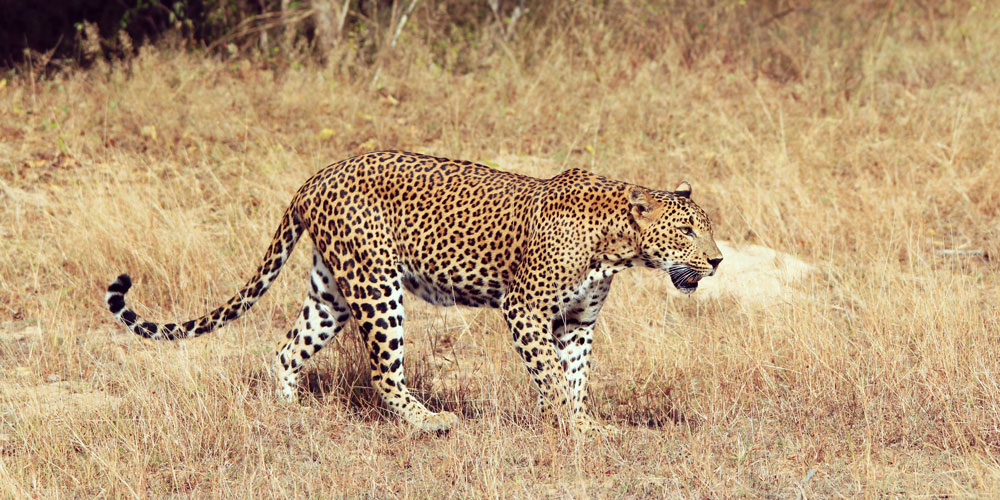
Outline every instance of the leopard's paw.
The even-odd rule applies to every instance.
[[[607,435],[616,435],[621,432],[614,425],[604,424],[593,418],[588,415],[574,418],[574,431],[580,436],[587,437],[591,437]]]
[[[419,426],[422,431],[430,433],[432,432],[441,435],[446,434],[458,424],[458,417],[453,413],[445,411],[437,413],[433,413],[424,418]]]

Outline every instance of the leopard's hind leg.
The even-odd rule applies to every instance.
[[[427,432],[445,433],[458,423],[457,416],[447,411],[433,412],[426,408],[408,389],[404,373],[403,288],[398,271],[390,270],[383,273],[357,273],[355,278],[346,280],[348,288],[343,292],[358,323],[359,332],[368,349],[371,380],[373,386],[389,409],[420,430]],[[368,274],[367,281],[356,277]]]
[[[299,373],[305,361],[313,356],[342,330],[351,318],[347,303],[335,284],[332,274],[324,263],[318,252],[314,251],[312,269],[310,273],[310,290],[294,325],[286,335],[287,343],[277,352],[275,366],[277,385],[277,394],[280,399],[287,401],[295,401]]]

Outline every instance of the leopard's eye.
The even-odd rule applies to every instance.
[[[679,230],[685,235],[693,238],[695,237],[695,233],[691,227],[683,227]]]

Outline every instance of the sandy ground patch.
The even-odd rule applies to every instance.
[[[87,382],[77,380],[65,380],[57,374],[47,374],[37,373],[29,366],[17,364],[0,370],[0,420],[37,416],[56,416],[73,412],[90,411],[117,405],[121,399],[94,388]],[[5,322],[0,325],[0,345],[6,348],[25,343],[38,343],[44,334],[39,326],[25,322]]]
[[[724,241],[717,241],[724,258],[715,276],[701,280],[697,291],[690,296],[697,300],[707,300],[725,297],[733,297],[745,306],[752,308],[764,308],[770,306],[795,302],[802,298],[802,293],[789,286],[804,279],[817,270],[815,266],[793,256],[761,245],[745,244],[739,245]],[[670,288],[673,294],[680,296],[680,292]]]
[[[0,391],[3,395],[0,399],[0,414],[5,416],[14,415],[25,417],[37,415],[56,415],[72,412],[89,411],[116,405],[120,402],[119,398],[93,388],[86,382],[76,381],[46,379],[45,383],[31,384],[28,380],[32,377],[18,376],[14,380],[0,383]],[[23,385],[17,382],[24,381]]]

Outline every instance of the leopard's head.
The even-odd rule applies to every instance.
[[[634,228],[638,229],[638,241],[639,259],[648,267],[666,271],[677,289],[684,293],[691,293],[696,290],[700,279],[714,274],[723,257],[713,238],[711,222],[705,212],[690,199],[691,187],[687,182],[682,182],[673,192],[650,190],[637,186],[629,187],[630,216]]]

